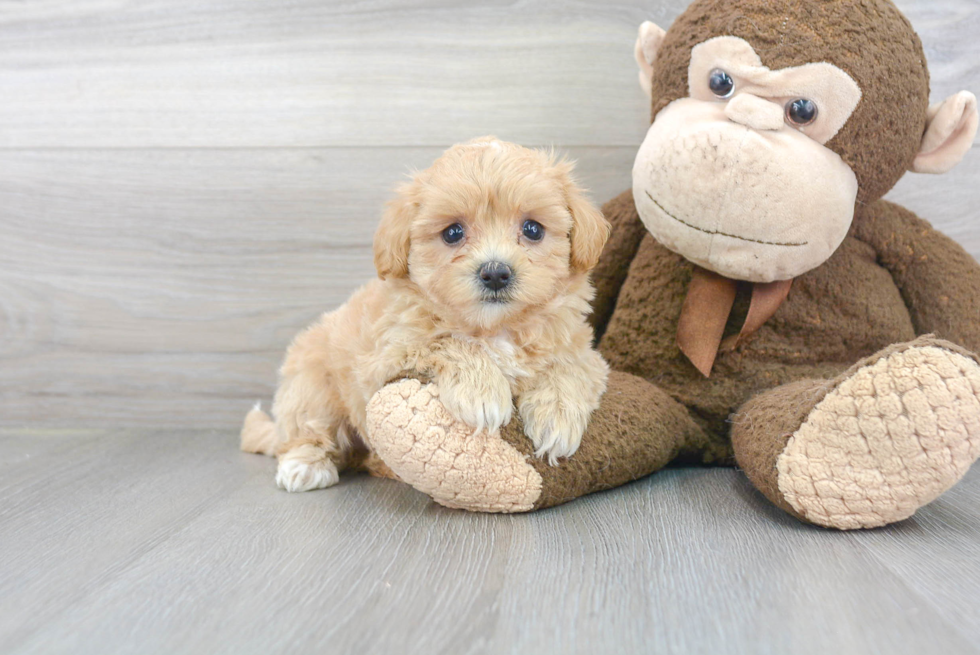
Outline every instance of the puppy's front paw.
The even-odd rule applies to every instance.
[[[288,492],[300,492],[325,488],[336,484],[339,480],[339,473],[335,464],[327,458],[323,449],[307,444],[295,449],[280,454],[276,477],[276,482],[278,486]]]
[[[462,383],[459,379],[441,378],[437,380],[440,399],[448,411],[459,420],[472,426],[478,430],[485,429],[492,433],[511,421],[513,410],[513,404],[510,386],[501,374],[498,379],[492,378],[475,383]]]
[[[522,399],[518,406],[524,425],[525,435],[530,438],[535,448],[535,455],[540,458],[547,458],[548,463],[553,466],[557,464],[559,458],[572,456],[578,449],[587,426],[590,412],[587,408],[579,408],[567,405],[556,399]]]

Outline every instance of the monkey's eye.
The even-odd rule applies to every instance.
[[[544,227],[536,221],[529,219],[524,221],[522,229],[523,234],[529,241],[540,241],[544,236]]]
[[[786,106],[786,116],[788,121],[795,126],[805,126],[810,124],[816,119],[817,113],[817,105],[808,99],[801,98],[790,101]]]
[[[461,241],[465,235],[465,231],[462,225],[458,223],[454,223],[442,231],[442,238],[446,244],[453,245]]]
[[[716,69],[710,73],[708,83],[710,89],[714,94],[720,98],[729,98],[733,94],[735,85],[733,80],[724,70]]]

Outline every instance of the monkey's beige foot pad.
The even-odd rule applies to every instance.
[[[895,348],[850,370],[809,413],[805,422],[790,438],[777,461],[778,487],[787,502],[810,522],[831,528],[850,529],[877,527],[905,519],[957,483],[980,454],[980,368],[975,357],[945,342],[919,340],[906,348]]]
[[[406,378],[388,385],[373,397],[368,409],[368,427],[372,448],[401,479],[445,506],[475,511],[512,513],[532,510],[541,493],[542,479],[526,457],[500,438],[483,431],[476,433],[473,428],[453,418],[438,399],[438,386]]]
[[[524,436],[520,420],[516,418],[496,436],[481,432],[453,419],[438,399],[438,387],[411,378],[391,383],[374,395],[368,407],[368,439],[375,452],[401,479],[445,506],[483,512],[524,512],[564,503],[589,493],[618,486],[648,474],[666,465],[684,447],[696,445],[703,450],[703,435],[681,406],[648,382],[623,373],[612,372],[599,409],[594,412],[578,453],[553,467],[533,456],[533,444]]]

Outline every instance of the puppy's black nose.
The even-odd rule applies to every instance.
[[[509,285],[513,273],[511,267],[501,262],[492,261],[482,265],[478,273],[484,287],[492,291],[500,291]]]

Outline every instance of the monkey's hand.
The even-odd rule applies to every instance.
[[[975,352],[980,353],[980,270],[980,264],[956,242],[933,228],[929,223],[902,207],[886,201],[879,201],[868,206],[866,214],[858,224],[856,237],[873,247],[880,262],[890,272],[904,299],[917,335],[933,334]]]

